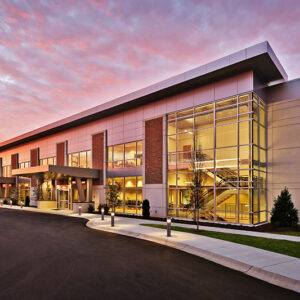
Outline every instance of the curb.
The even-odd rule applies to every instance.
[[[300,293],[300,281],[259,268],[230,258],[191,246],[189,246],[183,243],[171,241],[167,238],[163,238],[155,237],[145,234],[132,232],[127,230],[118,229],[118,231],[108,228],[100,228],[92,225],[93,222],[89,220],[86,224],[87,227],[96,230],[103,231],[116,234],[123,235],[156,243],[182,251],[205,259],[226,267],[243,273],[252,277],[256,278],[274,285]]]

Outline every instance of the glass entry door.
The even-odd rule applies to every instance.
[[[58,195],[59,209],[68,209],[69,207],[69,191],[65,190],[58,190]]]

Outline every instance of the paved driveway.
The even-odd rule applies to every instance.
[[[86,228],[84,219],[65,217],[61,216],[3,209],[0,210],[0,299],[197,299],[299,299],[299,294],[273,286],[269,284],[186,253],[149,242],[123,236],[101,232]]]

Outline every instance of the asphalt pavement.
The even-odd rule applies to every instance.
[[[36,213],[18,210],[2,209],[0,211],[0,299],[197,299],[299,299],[299,294],[278,287],[216,264],[193,255],[174,249],[153,243],[120,235],[90,229],[85,226],[86,220],[56,215]]]

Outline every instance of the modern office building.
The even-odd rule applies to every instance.
[[[99,203],[106,204],[105,187],[116,182],[121,184],[120,203],[116,212],[131,214],[141,214],[142,199],[150,200],[151,216],[192,219],[193,209],[190,204],[190,193],[195,169],[201,173],[204,196],[199,214],[203,221],[249,224],[258,224],[266,221],[276,195],[286,186],[291,191],[295,205],[300,209],[300,138],[300,79],[288,81],[285,71],[268,43],[263,42],[197,68],[38,129],[0,143],[0,197],[7,197],[17,186],[21,200],[30,195],[30,204],[42,208],[78,209],[78,204],[84,205],[93,201],[97,207]],[[42,195],[36,196],[36,186],[42,186]]]

